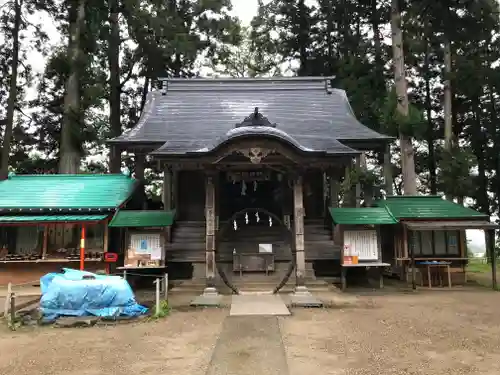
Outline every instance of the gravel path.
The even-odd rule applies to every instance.
[[[277,317],[271,316],[229,316],[225,321],[206,375],[288,375],[287,363]]]

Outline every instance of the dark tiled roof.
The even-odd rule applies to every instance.
[[[111,141],[125,143],[166,143],[155,153],[178,154],[193,152],[207,152],[226,141],[235,137],[259,134],[282,139],[304,151],[317,151],[331,153],[354,153],[352,149],[342,144],[351,141],[368,141],[383,142],[389,138],[364,126],[355,118],[344,91],[336,89],[326,89],[325,79],[311,78],[299,79],[236,79],[232,80],[196,79],[168,80],[166,92],[158,91],[150,93],[143,114],[136,127]],[[256,109],[276,127],[266,126],[250,126],[234,128],[252,113]]]

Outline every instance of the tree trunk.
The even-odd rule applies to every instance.
[[[386,149],[383,156],[384,157],[383,164],[384,186],[385,192],[387,196],[392,196],[394,193],[394,186],[393,169],[393,165],[391,159],[392,154],[391,153],[391,145],[387,143]]]
[[[436,162],[434,139],[434,125],[432,117],[432,107],[431,92],[430,77],[429,54],[429,49],[430,41],[426,35],[425,48],[425,59],[424,63],[425,77],[425,102],[427,121],[427,130],[426,135],[428,147],[428,154],[429,152],[428,161],[429,176],[430,190],[432,195],[437,195],[437,185]]]
[[[386,90],[384,74],[384,62],[382,56],[382,47],[380,31],[380,13],[377,8],[378,0],[371,0],[370,7],[370,21],[373,33],[375,64],[375,72],[376,90],[379,94],[381,98],[385,97],[381,93],[386,93]],[[391,159],[391,144],[388,144],[383,153],[383,164],[384,188],[386,195],[390,196],[394,194],[393,183],[394,183],[393,174],[393,167]],[[384,104],[380,101],[380,108]]]
[[[150,79],[149,75],[145,77],[144,85],[142,89],[141,96],[140,108],[139,109],[140,115],[142,115],[147,99],[147,96],[149,92],[149,88],[151,79]]]
[[[299,58],[300,66],[298,72],[298,76],[307,76],[310,70],[307,51],[308,31],[309,30],[308,25],[306,10],[305,0],[299,0],[298,3],[299,32],[297,40],[298,42]]]
[[[494,188],[495,199],[500,201],[500,132],[497,127],[495,127],[494,136],[493,151],[495,165],[494,163],[495,172],[497,177],[496,183],[493,184]],[[494,94],[493,92],[494,88],[490,85],[489,90],[490,112],[491,120],[490,120],[492,124],[498,124],[498,113]]]
[[[120,67],[119,63],[120,41],[120,34],[118,21],[119,15],[119,7],[118,0],[109,0],[109,13],[110,31],[108,43],[108,62],[110,70],[110,95],[109,99],[110,111],[110,123],[111,137],[118,137],[121,133],[121,120],[120,116],[121,110],[120,96],[121,92],[120,81]],[[112,148],[110,154],[109,168],[111,173],[120,173],[121,169],[121,153],[119,148]]]
[[[80,82],[81,58],[80,37],[85,19],[85,10],[86,0],[78,0],[76,12],[76,16],[71,25],[70,30],[70,38],[68,47],[70,62],[70,72],[66,84],[66,91],[64,101],[64,113],[61,134],[59,174],[75,174],[79,172],[81,160],[81,140],[79,137],[83,123],[81,116],[80,103]]]
[[[405,69],[403,51],[403,38],[401,26],[401,14],[399,8],[399,0],[392,0],[391,9],[392,48],[396,90],[398,101],[397,109],[402,117],[408,117],[409,107],[407,89],[407,84],[405,76]],[[404,195],[417,195],[416,178],[414,156],[414,151],[411,137],[405,134],[400,129],[399,136],[401,151],[401,159],[403,179]]]
[[[474,118],[475,126],[474,132],[472,136],[471,142],[473,150],[478,162],[477,194],[476,198],[479,211],[489,216],[491,214],[490,209],[488,193],[488,178],[486,174],[487,168],[485,150],[484,146],[488,141],[486,134],[482,129],[482,121],[481,117],[483,109],[481,105],[481,97],[477,96],[473,101],[475,108]]]
[[[22,0],[15,0],[14,7],[15,14],[14,25],[12,32],[13,44],[13,53],[11,67],[11,75],[8,101],[7,105],[6,124],[1,157],[0,180],[6,179],[8,175],[10,153],[13,130],[14,116],[17,94],[17,84],[19,60],[19,51],[20,47],[19,36],[21,21]]]
[[[444,102],[444,125],[445,147],[446,151],[451,151],[453,143],[453,136],[452,113],[452,104],[451,81],[452,60],[451,51],[451,43],[446,37],[444,44]]]

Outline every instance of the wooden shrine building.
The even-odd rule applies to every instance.
[[[108,224],[118,210],[126,206],[132,206],[137,185],[136,181],[128,176],[111,174],[99,175],[88,174],[68,175],[49,174],[45,175],[12,175],[0,182],[0,286],[10,283],[16,285],[28,283],[37,284],[40,277],[49,272],[58,272],[63,268],[79,268],[91,271],[101,270],[105,268],[103,261],[104,255],[109,249],[116,252],[120,245],[120,234],[112,235],[109,230]]]
[[[314,277],[314,269],[319,263],[339,259],[340,251],[333,243],[328,208],[338,200],[337,184],[362,151],[382,150],[390,138],[376,132],[361,124],[354,115],[344,91],[332,88],[328,77],[249,79],[164,79],[162,89],[148,93],[146,105],[137,126],[108,142],[115,152],[127,151],[135,154],[135,177],[143,180],[145,162],[157,163],[164,171],[163,201],[165,210],[176,209],[176,222],[168,230],[167,261],[172,267],[187,263],[193,265],[193,278],[206,279],[207,291],[214,292],[219,277],[237,293],[240,272],[260,271],[275,280],[278,288],[295,269],[296,290],[307,293],[306,280]]]

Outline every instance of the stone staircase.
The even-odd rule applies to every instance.
[[[273,290],[283,279],[288,269],[292,254],[289,243],[286,239],[282,227],[265,225],[255,226],[240,225],[236,231],[229,230],[222,237],[218,243],[217,262],[223,269],[229,281],[239,290],[245,292],[268,292]],[[205,223],[199,222],[179,222],[173,233],[173,241],[167,249],[167,258],[172,262],[180,261],[198,263],[201,272],[197,272],[191,280],[175,281],[172,292],[200,293],[205,289],[204,270],[204,263],[205,258],[204,247]],[[339,258],[339,250],[333,243],[330,229],[325,225],[323,220],[306,220],[304,229],[307,252],[306,259],[306,284],[311,291],[329,291],[333,280],[322,279],[317,281],[312,266],[312,260],[332,259]],[[246,272],[241,275],[237,272],[233,272],[233,251],[244,253],[253,253],[257,251],[259,243],[272,243],[275,256],[275,270],[267,275],[262,272],[256,273]],[[280,292],[293,292],[295,285],[295,270],[287,282]],[[219,275],[216,279],[216,286],[220,293],[231,294],[231,289],[225,285]]]
[[[281,271],[272,274],[266,275],[262,273],[245,273],[241,276],[236,273],[227,276],[240,292],[271,292],[281,281],[284,275]],[[171,291],[179,293],[202,293],[205,287],[205,280],[200,278],[191,280],[181,281],[176,281]],[[306,278],[306,285],[312,291],[322,292],[331,290],[332,282],[337,280],[327,279],[320,279]],[[295,287],[295,272],[290,277],[287,282],[280,290],[281,293],[293,292]],[[216,286],[219,292],[223,294],[232,294],[231,289],[225,285],[220,277],[216,277]]]

